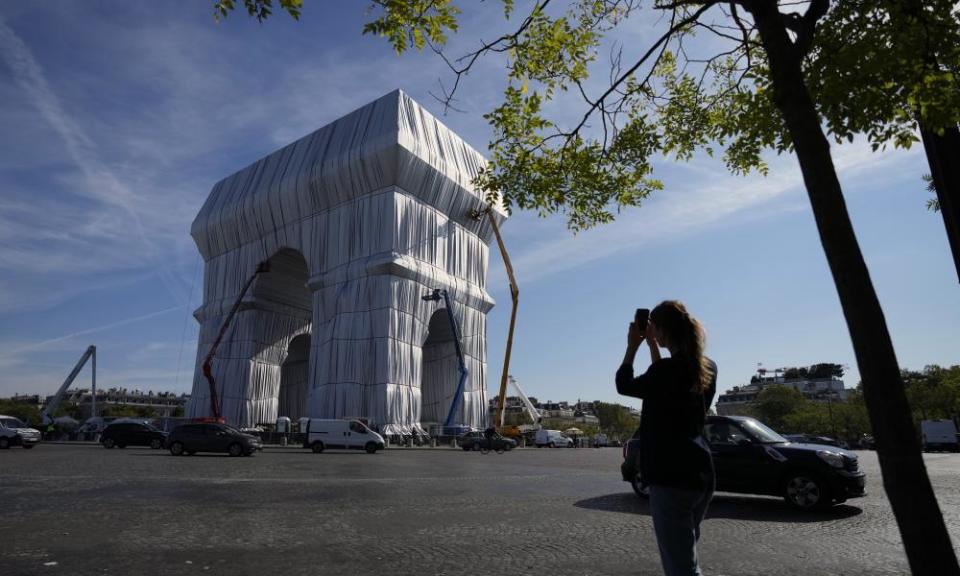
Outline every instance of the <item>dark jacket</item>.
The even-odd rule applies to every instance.
[[[692,380],[689,369],[685,364],[674,358],[664,358],[652,364],[644,374],[634,378],[633,367],[624,363],[615,375],[618,393],[643,400],[640,430],[640,475],[645,484],[700,489],[704,488],[706,478],[714,474],[712,459],[706,444],[696,442],[702,435],[706,412],[714,399],[716,383],[716,364],[710,360],[713,374],[708,390],[703,394],[692,391]]]

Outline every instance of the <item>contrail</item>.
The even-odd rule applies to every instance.
[[[6,359],[14,357],[20,353],[41,348],[48,345],[82,336],[100,332],[149,319],[178,310],[183,309],[187,305],[180,305],[147,314],[130,318],[93,328],[87,329],[50,339],[34,343],[15,349],[4,355],[0,355],[0,359]]]
[[[41,115],[61,138],[69,155],[78,169],[87,179],[86,195],[105,203],[118,207],[128,214],[161,282],[176,301],[184,301],[183,291],[175,282],[168,266],[162,259],[154,242],[148,237],[140,215],[135,205],[137,197],[129,188],[125,186],[101,159],[96,144],[63,108],[59,99],[47,80],[42,68],[27,45],[0,16],[0,59],[5,60],[16,82],[24,92],[28,94]]]

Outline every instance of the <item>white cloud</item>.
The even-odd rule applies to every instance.
[[[173,274],[161,250],[142,221],[143,202],[101,157],[100,147],[64,107],[48,81],[42,68],[30,49],[6,22],[0,18],[0,53],[14,81],[34,109],[59,138],[79,180],[71,176],[55,182],[60,198],[37,196],[35,190],[15,196],[21,202],[20,211],[36,217],[12,223],[7,211],[8,234],[4,240],[4,255],[0,263],[4,268],[32,271],[53,265],[60,272],[68,271],[74,266],[126,268],[130,260],[120,257],[123,252],[137,255],[141,263],[149,263],[173,297],[179,300],[185,299],[184,291]],[[78,195],[84,202],[64,203],[62,193]],[[32,214],[29,206],[36,201],[45,209],[42,215]],[[20,295],[23,300],[31,299],[28,293]],[[4,188],[14,188],[10,182],[4,182]],[[51,209],[53,202],[65,205]]]

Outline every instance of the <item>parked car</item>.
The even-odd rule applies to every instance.
[[[547,447],[553,448],[556,447],[573,447],[573,439],[563,436],[559,430],[547,430],[541,429],[536,432],[535,440],[535,444],[538,448]]]
[[[235,428],[224,424],[210,423],[191,423],[181,425],[173,430],[167,438],[166,445],[172,455],[194,454],[198,452],[214,452],[227,453],[232,456],[251,455],[256,451],[262,449],[262,444],[258,437],[240,432]]]
[[[941,420],[925,420],[921,422],[921,437],[922,447],[924,451],[940,451],[960,452],[960,444],[958,441],[957,430],[952,420],[945,419]]]
[[[312,417],[308,422],[306,436],[303,447],[312,449],[314,453],[320,453],[328,448],[363,449],[372,454],[385,448],[385,443],[383,437],[358,420],[317,419]]]
[[[474,431],[463,435],[458,438],[458,444],[464,451],[479,450],[486,442],[485,434],[481,431]],[[507,451],[511,450],[517,446],[517,442],[513,439],[499,435],[495,435],[492,439],[490,450],[503,450]]]
[[[780,496],[797,509],[817,509],[865,495],[865,473],[859,469],[857,454],[832,446],[791,442],[753,418],[734,416],[708,416],[704,431],[712,451],[716,472],[717,490],[731,492]],[[635,492],[642,497],[647,497],[647,491],[640,478],[637,465],[640,448],[640,430],[624,447],[624,461],[621,467],[623,480],[631,483]]]
[[[25,449],[30,449],[40,442],[41,433],[37,430],[28,426],[17,418],[12,416],[0,415],[0,449],[7,449],[13,446],[21,446]]]
[[[594,447],[600,448],[601,447],[605,447],[610,445],[609,439],[607,435],[603,433],[597,433],[594,438]]]
[[[100,442],[103,447],[109,449],[116,447],[121,449],[127,446],[148,446],[152,449],[160,449],[166,444],[167,434],[144,422],[128,421],[117,421],[108,425],[104,430],[101,436]]]

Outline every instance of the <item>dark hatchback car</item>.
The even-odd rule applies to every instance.
[[[184,424],[174,429],[168,436],[166,445],[172,455],[176,456],[185,454],[192,455],[198,452],[212,452],[227,453],[232,456],[251,455],[256,451],[263,449],[259,437],[243,433],[232,427],[224,424],[208,423]]]
[[[711,448],[716,471],[717,491],[782,496],[788,503],[799,509],[819,509],[865,495],[865,473],[859,470],[857,455],[839,447],[800,443],[792,443],[753,418],[734,416],[708,416],[704,431]],[[637,466],[640,445],[639,432],[624,447],[624,461],[621,467],[623,479],[631,484],[639,496],[646,497],[646,489],[639,477]]]
[[[458,438],[458,445],[465,451],[480,450],[487,442],[483,431],[475,431],[463,435]],[[491,449],[496,451],[500,450],[507,451],[512,450],[517,444],[515,440],[498,435],[492,439],[492,444]]]
[[[119,448],[124,448],[128,446],[148,446],[152,449],[160,449],[165,445],[167,434],[145,423],[139,422],[114,422],[105,428],[101,436],[100,442],[106,449]]]

